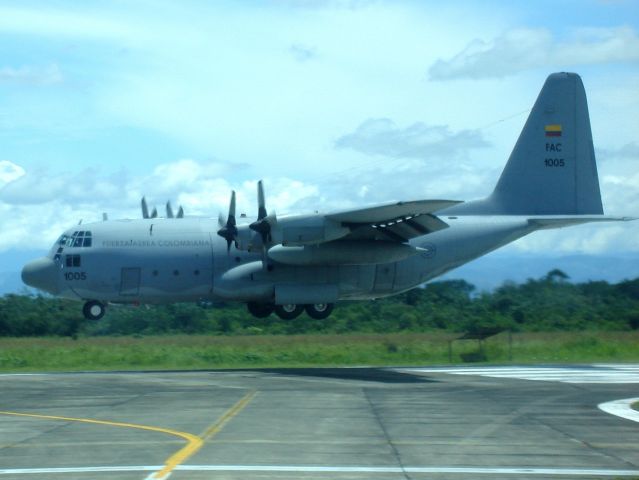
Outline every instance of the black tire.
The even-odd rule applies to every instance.
[[[265,318],[269,316],[274,310],[274,305],[269,303],[249,302],[247,304],[248,311],[254,316],[258,318]]]
[[[90,300],[85,303],[83,307],[83,314],[86,319],[91,320],[97,320],[101,319],[104,315],[106,311],[106,306],[102,303],[98,301],[94,300]]]
[[[305,308],[307,313],[311,318],[321,320],[327,318],[331,313],[333,311],[334,305],[333,303],[323,303],[318,304],[314,304],[306,305]]]
[[[297,318],[304,310],[304,305],[289,304],[284,305],[275,305],[275,312],[280,319],[287,320],[291,320]]]

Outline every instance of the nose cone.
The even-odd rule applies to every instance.
[[[54,262],[50,258],[44,257],[32,261],[26,264],[22,270],[22,279],[25,284],[38,289],[54,294],[58,292],[58,270]]]

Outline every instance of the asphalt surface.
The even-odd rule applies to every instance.
[[[511,374],[503,377],[446,369],[399,370],[362,368],[176,372],[96,373],[15,376],[0,374],[0,479],[145,479],[149,478],[194,479],[450,479],[639,478],[639,424],[598,410],[598,403],[639,396],[639,376],[622,382],[566,383],[548,371],[550,381],[517,379]]]

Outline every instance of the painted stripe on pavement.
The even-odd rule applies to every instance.
[[[200,450],[206,440],[208,440],[221,431],[228,422],[244,409],[257,393],[254,389],[248,393],[238,401],[230,408],[215,422],[211,425],[199,436],[191,436],[197,439],[198,443],[191,443],[167,459],[163,468],[147,477],[147,480],[164,480],[168,479],[172,472],[177,468],[185,461]]]
[[[439,373],[459,375],[473,375],[497,378],[508,378],[537,381],[554,381],[566,383],[628,384],[639,383],[639,365],[587,365],[589,366],[547,367],[541,366],[537,367],[515,366],[473,367],[420,367],[395,369],[398,371],[425,373]]]
[[[188,471],[199,472],[210,471],[225,472],[279,472],[302,473],[364,473],[373,474],[402,473],[461,474],[475,475],[479,474],[494,475],[535,475],[558,476],[581,476],[626,477],[639,476],[639,469],[569,468],[535,467],[480,467],[426,466],[401,467],[369,466],[318,466],[296,465],[182,465],[175,466],[175,471]],[[164,466],[111,466],[46,468],[0,469],[0,475],[15,475],[93,473],[156,471]]]
[[[632,403],[639,402],[639,397],[637,398],[633,398],[623,399],[602,403],[598,405],[598,408],[607,413],[621,417],[632,421],[639,422],[639,411],[635,410],[631,407]]]

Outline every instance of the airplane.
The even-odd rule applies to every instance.
[[[404,292],[535,231],[600,221],[626,221],[634,218],[605,216],[602,205],[585,90],[579,74],[560,72],[548,76],[493,192],[484,199],[465,202],[437,199],[394,202],[335,212],[282,216],[267,212],[262,180],[257,183],[258,211],[255,222],[236,217],[236,197],[232,191],[227,217],[218,219],[185,216],[182,207],[176,216],[168,203],[166,218],[159,218],[156,209],[149,213],[146,201],[142,198],[142,219],[109,220],[76,226],[62,233],[46,257],[27,262],[22,271],[23,283],[51,294],[83,301],[83,314],[87,319],[100,320],[109,304],[154,304],[195,301],[244,302],[253,316],[263,318],[273,314],[290,321],[305,311],[313,319],[327,319],[338,301],[375,299]]]

